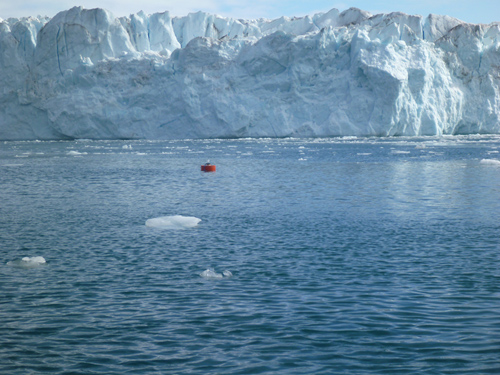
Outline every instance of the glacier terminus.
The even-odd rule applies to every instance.
[[[306,17],[250,20],[232,19],[200,12],[173,18],[168,12],[149,15],[142,12],[118,19],[107,10],[75,7],[50,18],[38,17],[0,20],[0,140],[99,139],[170,139],[193,138],[365,136],[405,136],[459,134],[500,134],[500,23],[470,24],[448,16],[430,15],[426,17],[396,13],[374,15],[355,8],[340,12],[336,9]]]

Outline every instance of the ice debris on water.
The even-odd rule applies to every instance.
[[[21,259],[16,260],[7,262],[7,265],[18,268],[35,268],[40,266],[46,263],[46,261],[44,257],[40,256],[35,256],[33,257],[24,257]]]
[[[223,275],[219,273],[217,273],[213,270],[209,269],[207,269],[200,274],[200,276],[209,279],[222,279],[223,277]]]
[[[73,150],[68,152],[67,151],[67,155],[72,156],[77,156],[86,155],[89,153],[85,152],[81,152]]]
[[[486,164],[500,166],[500,160],[494,159],[483,159],[479,162],[482,164]]]
[[[201,277],[208,279],[221,279],[225,277],[232,277],[233,275],[229,270],[225,270],[221,273],[223,274],[215,272],[215,270],[211,269],[207,269],[201,273],[200,274]]]
[[[166,216],[148,219],[145,224],[147,227],[151,227],[163,229],[184,229],[196,227],[201,220],[201,219],[195,217],[191,217],[178,215],[172,216]]]

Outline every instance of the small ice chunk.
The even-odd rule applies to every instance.
[[[224,276],[227,277],[231,277],[234,275],[228,270],[224,270],[223,273]]]
[[[73,150],[68,152],[67,151],[67,155],[72,156],[76,156],[87,155],[87,152],[81,152]]]
[[[483,159],[479,162],[482,164],[487,164],[500,166],[500,160],[494,159]]]
[[[190,217],[178,215],[172,216],[165,216],[156,218],[148,219],[145,224],[146,226],[151,227],[163,229],[183,229],[196,227],[201,220],[201,219],[194,217]]]
[[[34,257],[23,257],[22,260],[26,262],[38,263],[41,264],[46,263],[46,260],[41,256],[36,256]]]
[[[223,275],[219,273],[217,273],[213,270],[212,269],[208,269],[199,274],[201,277],[209,279],[222,279],[223,277]]]
[[[18,268],[35,268],[40,266],[41,265],[46,263],[46,260],[41,256],[35,256],[33,257],[23,257],[23,258],[19,260],[9,261],[7,265]]]

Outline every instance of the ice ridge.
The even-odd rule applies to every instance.
[[[425,17],[396,12],[376,15],[354,8],[341,12],[336,9],[306,17],[247,20],[238,20],[200,12],[173,18],[168,12],[147,15],[143,12],[120,18],[105,10],[74,7],[51,18],[40,17],[0,20],[0,140],[55,139],[161,139],[239,137],[394,136],[488,133],[500,133],[500,24],[469,24],[447,16],[430,15]]]

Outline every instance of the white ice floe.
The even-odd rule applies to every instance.
[[[213,270],[212,269],[208,269],[199,274],[202,277],[208,279],[222,279],[223,277],[223,275],[219,273],[217,273]]]
[[[177,215],[171,216],[166,216],[148,219],[145,224],[147,227],[151,227],[163,229],[184,229],[196,227],[201,220],[201,219],[194,217],[185,216]]]
[[[21,259],[16,260],[7,262],[7,265],[18,268],[35,268],[40,266],[46,263],[46,260],[41,256],[36,256],[32,257],[24,257]]]
[[[201,277],[208,279],[221,279],[224,277],[232,277],[233,275],[229,270],[225,270],[221,273],[223,274],[215,272],[213,269],[207,269],[201,273],[200,274]]]
[[[479,162],[482,164],[486,164],[500,166],[500,160],[494,159],[483,159]]]

